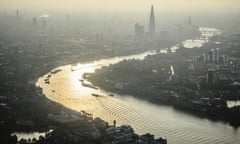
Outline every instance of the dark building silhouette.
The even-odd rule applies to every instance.
[[[219,48],[216,48],[215,51],[215,56],[216,54],[215,59],[218,64],[219,60],[219,56],[220,58],[219,52]]]
[[[214,49],[210,49],[212,50],[208,51],[208,59],[207,57],[208,62],[214,62],[215,60],[215,53]]]
[[[16,17],[19,18],[19,10],[17,8],[16,13]]]
[[[152,4],[151,9],[149,23],[148,31],[151,37],[155,32],[155,22],[154,9],[153,5]]]
[[[116,120],[114,120],[113,123],[114,127],[116,127]]]
[[[191,26],[192,26],[192,20],[191,15],[188,19],[188,25]]]
[[[218,63],[219,61],[220,56],[219,53],[219,48],[215,48],[217,49],[210,49],[212,50],[208,51],[207,60],[209,62],[213,62]]]
[[[167,144],[167,140],[162,138],[156,139],[155,140],[154,135],[147,133],[148,134],[141,135],[139,139],[139,144]]]
[[[139,39],[144,37],[144,26],[137,23],[135,25],[135,36],[138,40]]]
[[[33,25],[36,26],[37,24],[37,18],[35,17],[33,17]]]
[[[213,84],[217,82],[217,77],[215,69],[208,69],[207,82],[209,84]]]

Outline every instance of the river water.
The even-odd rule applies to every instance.
[[[37,85],[43,88],[43,93],[51,100],[59,103],[68,108],[78,111],[85,111],[93,114],[94,117],[98,117],[112,124],[113,120],[116,120],[118,125],[126,124],[131,125],[138,134],[143,134],[149,132],[155,135],[155,137],[162,137],[167,138],[169,144],[240,144],[240,128],[236,129],[225,123],[213,121],[204,118],[200,118],[174,109],[172,106],[158,105],[142,100],[133,97],[129,95],[124,95],[114,94],[114,97],[108,95],[112,93],[100,89],[96,89],[88,87],[84,87],[79,80],[80,80],[85,72],[93,72],[98,68],[119,62],[124,59],[142,59],[147,55],[156,53],[150,51],[141,54],[121,57],[117,57],[99,60],[83,64],[79,63],[74,65],[69,65],[61,66],[55,69],[60,71],[56,73],[53,72],[54,70],[39,78]],[[198,47],[202,43],[208,42],[208,38],[219,32],[215,29],[202,28],[202,37],[196,39],[200,40],[195,42]],[[190,40],[190,44],[186,40],[183,44],[185,45],[194,45],[194,40]],[[99,97],[95,97],[90,94],[95,93],[103,95]],[[50,84],[46,84],[45,79],[49,79]],[[173,49],[177,49],[174,45]]]

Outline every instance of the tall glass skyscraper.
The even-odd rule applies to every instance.
[[[151,35],[155,33],[155,22],[154,9],[153,4],[151,7],[150,17],[149,22],[149,26],[148,31],[150,34]]]

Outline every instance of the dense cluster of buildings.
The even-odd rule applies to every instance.
[[[17,143],[17,139],[14,133],[19,131],[23,132],[38,132],[47,131],[52,128],[54,130],[45,137],[41,137],[38,141],[30,139],[18,141],[21,143],[58,143],[119,143],[139,143],[138,137],[130,126],[126,126],[114,127],[110,126],[105,122],[98,118],[94,119],[92,115],[85,112],[77,113],[67,109],[45,98],[41,89],[35,87],[36,80],[43,74],[60,65],[111,56],[136,53],[142,51],[135,51],[139,48],[129,44],[129,39],[121,36],[121,40],[117,39],[112,35],[97,34],[95,37],[95,32],[88,34],[84,34],[78,31],[78,27],[72,28],[51,24],[49,15],[42,15],[38,17],[28,18],[23,18],[18,9],[15,16],[0,16],[0,27],[1,31],[0,38],[0,69],[1,79],[0,89],[1,93],[0,100],[0,111],[1,115],[0,122],[0,138],[3,143]],[[112,128],[114,133],[109,133]]]
[[[209,50],[207,53],[202,53],[202,55],[194,55],[192,58],[193,61],[202,61],[206,63],[217,63],[215,64],[221,63],[225,63],[229,61],[229,56],[222,54],[221,56],[219,50],[221,49],[217,48],[216,48],[214,49]]]
[[[106,129],[106,133],[111,137],[112,141],[113,144],[127,143],[131,143],[135,141],[135,143],[140,144],[167,144],[167,140],[162,138],[155,139],[154,136],[154,135],[148,133],[143,135],[137,136],[138,137],[136,140],[136,135],[134,133],[133,128],[132,130],[131,126],[125,125],[123,125],[119,127],[113,126],[112,126]]]
[[[167,144],[167,140],[166,139],[158,138],[160,139],[156,139],[155,140],[154,135],[152,135],[148,133],[147,134],[141,135],[139,139],[140,139],[139,142],[139,144]]]
[[[235,105],[235,107],[228,107],[228,101],[232,101],[239,100],[240,90],[239,92],[240,83],[240,61],[239,48],[240,37],[237,35],[231,38],[230,40],[228,36],[224,35],[217,41],[221,41],[223,43],[216,43],[213,37],[213,41],[200,48],[190,49],[181,47],[174,53],[161,53],[156,55],[148,56],[143,60],[126,60],[114,65],[97,70],[96,73],[91,76],[90,79],[94,84],[111,91],[127,94],[130,94],[156,102],[166,103],[185,110],[197,112],[198,114],[210,116],[213,115],[220,119],[225,120],[234,125],[239,125],[238,119],[233,116],[239,114],[239,105]],[[234,45],[232,45],[232,39],[234,39]],[[221,118],[223,114],[225,118]]]
[[[149,49],[153,49],[160,50],[158,49],[169,47],[180,42],[189,38],[199,36],[198,26],[197,28],[192,22],[191,16],[190,18],[189,16],[188,22],[189,23],[183,26],[179,24],[177,28],[173,28],[176,30],[168,29],[166,30],[162,28],[158,30],[157,29],[157,24],[155,18],[154,8],[152,4],[151,8],[148,25],[148,29],[146,30],[144,25],[137,22],[134,26],[134,45],[136,46],[140,49],[146,47]]]

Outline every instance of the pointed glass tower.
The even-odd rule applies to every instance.
[[[151,35],[155,33],[155,22],[154,9],[153,4],[151,7],[150,17],[149,22],[149,26],[148,31]]]

